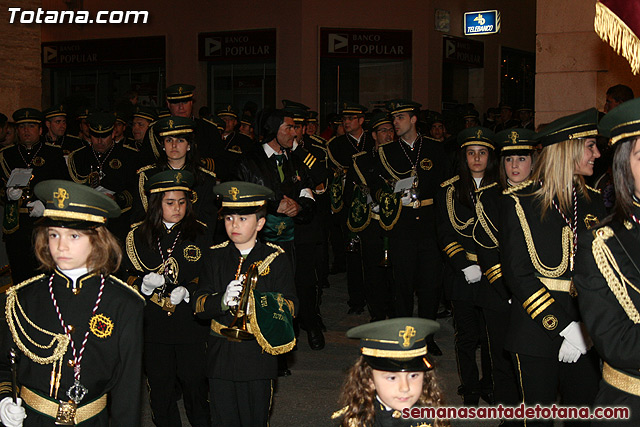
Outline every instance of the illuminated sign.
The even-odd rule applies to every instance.
[[[464,14],[464,35],[482,35],[495,34],[500,32],[500,13],[496,10],[490,10],[486,11],[468,12]]]

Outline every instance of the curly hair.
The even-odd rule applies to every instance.
[[[373,382],[373,370],[361,355],[348,372],[346,380],[343,385],[339,401],[340,405],[345,408],[340,426],[344,427],[359,426],[368,427],[373,425],[375,413],[376,392]],[[441,407],[445,405],[443,393],[440,388],[434,370],[425,372],[422,393],[417,403],[420,406]],[[438,427],[449,426],[448,420],[436,419],[434,425]]]
[[[90,272],[95,271],[107,276],[116,273],[120,266],[123,256],[121,246],[115,236],[104,226],[99,226],[95,228],[84,230],[77,230],[78,234],[88,235],[92,246],[91,253],[87,260],[87,267]],[[35,255],[40,264],[39,269],[46,271],[53,271],[56,267],[49,248],[49,227],[40,226],[34,230],[34,247]]]

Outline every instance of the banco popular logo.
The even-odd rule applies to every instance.
[[[349,53],[349,38],[347,34],[343,34],[329,33],[328,36],[328,49],[329,53]]]

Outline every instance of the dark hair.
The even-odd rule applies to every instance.
[[[503,189],[507,189],[509,185],[507,181],[508,179],[505,168],[504,163],[504,158],[510,156],[527,156],[531,157],[532,164],[532,168],[529,175],[530,176],[533,171],[533,167],[537,156],[535,150],[512,150],[502,153],[498,161],[499,177],[499,183]]]
[[[7,116],[1,113],[0,114],[0,127],[4,127],[6,124],[8,120]]]
[[[165,231],[163,220],[163,216],[162,201],[166,192],[149,194],[147,213],[143,222],[140,226],[140,231],[145,240],[147,245],[151,248],[155,248],[157,241]],[[194,241],[197,235],[204,232],[203,226],[197,221],[194,213],[193,206],[190,198],[190,194],[185,192],[186,199],[186,210],[185,215],[182,221],[181,230],[180,241],[189,240]]]
[[[615,202],[612,217],[621,222],[628,219],[632,213],[634,208],[633,203],[633,196],[635,192],[635,181],[631,170],[630,161],[630,157],[634,148],[640,139],[636,137],[622,142],[618,142],[613,158],[612,165],[612,170],[615,192]]]
[[[458,150],[459,159],[458,166],[460,179],[455,182],[456,192],[456,196],[459,202],[473,210],[474,208],[474,203],[472,199],[472,194],[475,194],[475,184],[467,163],[466,154],[467,145]],[[497,181],[497,157],[495,151],[489,147],[485,147],[489,152],[487,165],[481,182],[481,186],[485,186]]]
[[[634,99],[634,95],[633,90],[629,87],[623,84],[619,84],[609,88],[605,94],[612,97],[616,102],[620,103],[625,102],[629,100]]]
[[[187,133],[185,134],[181,134],[175,135],[175,137],[187,139],[186,140],[191,149],[187,151],[185,161],[184,169],[190,172],[194,175],[195,179],[193,186],[195,187],[203,182],[204,178],[199,168],[201,166],[202,162],[198,152],[198,148],[193,133]],[[168,158],[164,149],[159,151],[159,156],[156,162],[156,165],[160,172],[169,169]],[[164,137],[159,137],[163,148],[164,146]]]
[[[254,130],[257,132],[257,136],[260,136],[263,143],[267,143],[276,138],[278,131],[284,120],[285,116],[287,116],[283,110],[275,109],[265,109],[257,113]]]
[[[77,230],[78,234],[88,235],[89,237],[92,249],[87,261],[87,267],[89,271],[95,271],[106,276],[113,274],[119,269],[122,258],[122,249],[116,237],[104,226],[99,226],[93,229],[81,230]],[[50,227],[41,226],[34,229],[34,247],[35,255],[40,264],[40,270],[53,271],[56,267],[49,248],[48,233]]]

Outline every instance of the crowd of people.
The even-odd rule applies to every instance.
[[[291,374],[285,359],[303,330],[311,350],[321,351],[326,344],[320,302],[330,274],[346,271],[348,290],[347,315],[368,313],[371,322],[347,333],[361,339],[362,356],[350,371],[340,400],[346,407],[335,414],[341,425],[382,425],[408,406],[444,406],[432,359],[443,354],[435,340],[438,316],[453,314],[460,395],[465,406],[556,403],[575,406],[623,405],[640,411],[638,366],[634,359],[639,275],[634,244],[640,239],[640,151],[635,146],[640,130],[640,105],[622,85],[609,89],[604,117],[595,108],[561,118],[533,130],[533,109],[506,105],[488,111],[483,122],[471,104],[443,114],[423,110],[414,100],[394,99],[374,111],[346,101],[321,132],[317,113],[298,101],[284,100],[282,108],[248,109],[241,116],[232,105],[194,117],[194,86],[178,84],[166,88],[166,110],[138,106],[114,112],[84,110],[74,119],[80,134],[67,133],[68,114],[63,104],[43,111],[22,107],[12,115],[16,138],[7,142],[8,118],[0,116],[1,138],[7,145],[0,152],[4,207],[3,232],[14,286],[7,293],[7,327],[1,351],[23,353],[18,365],[0,359],[0,421],[11,426],[74,422],[90,425],[138,425],[141,403],[121,400],[139,390],[143,373],[147,377],[153,420],[157,426],[180,426],[177,402],[181,396],[192,426],[267,426],[275,378]],[[397,390],[388,389],[388,381],[401,381]],[[527,425],[547,425],[541,420],[527,420]]]

